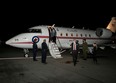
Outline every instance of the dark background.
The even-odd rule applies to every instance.
[[[24,32],[29,28],[34,26],[43,25],[49,25],[56,24],[56,26],[61,26],[70,27],[75,26],[75,28],[81,28],[85,27],[85,29],[94,29],[94,30],[99,27],[107,28],[107,25],[111,19],[111,17],[116,16],[115,11],[116,10],[114,2],[103,3],[101,2],[87,2],[83,1],[81,2],[75,1],[68,2],[70,1],[54,1],[56,2],[50,1],[36,2],[28,1],[22,2],[24,1],[3,1],[5,2],[1,2],[1,6],[0,9],[1,13],[0,18],[1,25],[0,36],[0,40],[5,41],[14,36],[20,33]]]

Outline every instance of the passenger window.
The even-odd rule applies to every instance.
[[[66,36],[68,36],[68,33],[66,33]]]
[[[89,36],[90,37],[91,37],[90,33]]]
[[[62,36],[62,33],[59,35]]]
[[[84,35],[80,34],[81,37]]]
[[[73,33],[71,33],[71,36],[73,36]]]

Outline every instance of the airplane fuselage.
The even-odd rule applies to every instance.
[[[110,41],[111,41],[110,38],[112,36],[112,32],[108,30],[103,29],[104,32],[101,31],[101,32],[98,30],[98,34],[101,34],[102,32],[102,35],[98,36],[97,34],[96,36],[96,31],[92,30],[79,29],[73,28],[56,27],[55,27],[55,29],[57,33],[56,42],[59,48],[69,49],[70,47],[71,42],[72,44],[73,39],[77,39],[79,41],[80,45],[82,44],[82,40],[85,39],[86,39],[87,43],[90,45],[92,45],[95,41],[98,45],[101,44],[106,43]],[[39,49],[41,49],[41,44],[43,41],[43,39],[46,39],[46,43],[49,44],[49,34],[47,26],[34,26],[36,27],[29,28],[29,31],[31,32],[23,33],[22,33],[12,38],[7,41],[6,40],[6,44],[13,46],[13,47],[22,48],[32,49],[33,39],[35,37],[39,38],[38,39],[38,40],[37,44]],[[108,36],[105,36],[106,35]]]

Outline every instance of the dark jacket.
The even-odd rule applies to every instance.
[[[44,51],[48,50],[48,47],[46,43],[44,41],[42,44],[42,50]]]
[[[79,51],[79,43],[76,42],[76,50]],[[71,43],[71,51],[73,51],[73,43]]]
[[[36,42],[33,42],[33,50],[34,52],[37,51],[38,47],[37,49],[37,45]]]
[[[95,45],[92,50],[93,55],[95,56],[97,52],[97,47]]]

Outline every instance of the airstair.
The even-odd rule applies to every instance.
[[[64,58],[61,56],[61,54],[57,45],[58,44],[56,44],[52,42],[50,42],[48,48],[49,46],[49,51],[52,57],[56,59],[60,58]]]

